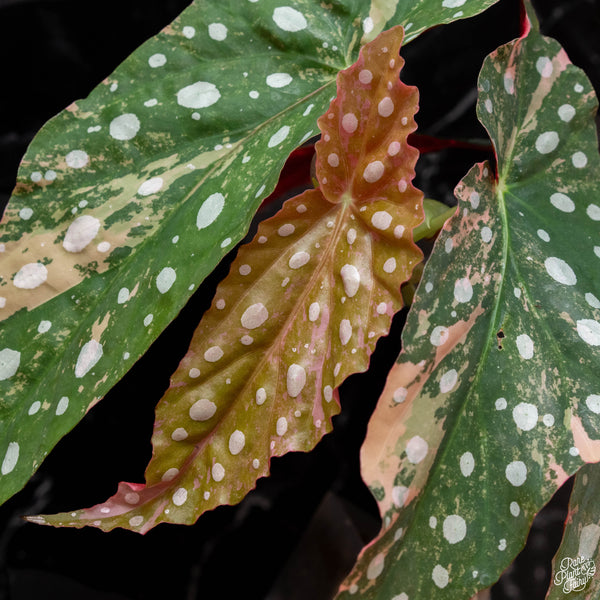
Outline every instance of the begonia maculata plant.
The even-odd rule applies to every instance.
[[[427,198],[413,185],[419,151],[436,142],[417,133],[418,90],[401,81],[401,48],[433,26],[472,16],[494,4],[494,0],[427,0],[417,3],[354,1],[196,0],[172,23],[138,49],[84,100],[78,100],[43,126],[23,158],[13,195],[0,222],[0,494],[3,501],[18,493],[53,448],[136,362],[220,261],[244,237],[257,210],[274,189],[287,156],[300,145],[315,143],[314,187],[286,201],[239,250],[156,409],[151,456],[143,482],[115,482],[116,494],[91,507],[56,514],[26,516],[33,523],[67,527],[126,528],[143,534],[161,523],[191,524],[219,505],[239,503],[270,470],[271,459],[292,451],[310,451],[332,428],[332,417],[340,412],[339,386],[349,375],[367,370],[378,339],[388,334],[394,314],[410,303],[400,354],[388,375],[361,452],[362,476],[378,502],[383,527],[340,586],[337,597],[405,600],[418,598],[469,599],[495,582],[521,549],[535,515],[568,478],[577,473],[562,545],[555,560],[556,581],[548,596],[556,599],[571,579],[565,560],[587,565],[581,597],[596,598],[600,516],[596,502],[600,448],[600,317],[599,154],[594,119],[598,103],[590,82],[555,40],[542,36],[532,6],[524,0],[520,35],[485,58],[478,80],[477,116],[489,136],[494,158],[474,165],[455,187],[456,207]]]

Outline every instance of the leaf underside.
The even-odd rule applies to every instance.
[[[585,73],[573,66],[560,46],[533,28],[526,36],[500,48],[485,60],[479,79],[478,115],[495,145],[498,175],[488,163],[476,165],[457,187],[458,209],[442,230],[426,268],[403,334],[404,348],[390,375],[371,422],[362,452],[363,475],[378,501],[384,524],[380,535],[360,556],[357,566],[342,586],[339,597],[383,598],[467,598],[493,583],[521,549],[534,516],[557,488],[584,463],[600,460],[600,383],[597,376],[600,354],[600,283],[596,275],[600,258],[598,187],[600,168],[594,119],[597,102]]]
[[[240,249],[229,274],[217,289],[213,303],[194,335],[191,346],[172,379],[171,386],[157,407],[152,459],[146,471],[146,485],[121,483],[117,494],[104,503],[87,510],[34,519],[38,522],[74,526],[93,525],[107,530],[118,526],[144,532],[160,522],[192,523],[206,510],[240,501],[260,477],[268,474],[270,459],[290,451],[310,450],[331,427],[331,417],[339,411],[337,388],[349,374],[365,370],[378,338],[388,332],[393,314],[402,307],[400,288],[423,256],[412,240],[412,229],[422,221],[422,194],[411,185],[418,152],[407,145],[407,136],[416,129],[417,90],[400,83],[402,27],[391,29],[363,48],[356,64],[338,75],[338,93],[326,114],[317,121],[323,136],[316,146],[316,174],[321,187],[288,201],[276,216],[260,224],[254,240]]]
[[[377,27],[413,22],[413,35],[433,25],[475,15],[496,0],[471,1],[459,11],[430,0],[408,9],[398,2],[390,3],[384,14],[368,2],[348,0],[325,4],[312,0],[275,1],[222,0],[215,2],[197,0],[164,30],[139,48],[85,99],[76,102],[45,125],[27,151],[19,170],[16,188],[0,224],[0,404],[0,503],[20,489],[52,448],[123,375],[149,347],[219,261],[243,237],[258,206],[274,187],[280,170],[289,152],[317,132],[316,117],[325,111],[334,93],[335,74],[355,61],[363,34]]]

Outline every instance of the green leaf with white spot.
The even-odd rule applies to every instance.
[[[401,287],[423,256],[412,240],[412,231],[422,220],[422,194],[411,185],[418,152],[407,144],[408,135],[416,129],[417,90],[398,80],[403,61],[399,55],[403,28],[393,27],[362,49],[357,63],[337,76],[337,97],[317,123],[324,137],[316,145],[316,174],[320,187],[289,200],[274,217],[260,224],[253,242],[241,247],[229,274],[217,289],[212,307],[203,317],[189,348],[157,409],[153,441],[153,456],[146,470],[146,485],[121,483],[116,494],[105,502],[86,510],[35,518],[36,522],[80,527],[88,524],[108,530],[118,526],[144,532],[162,522],[193,523],[204,512],[222,504],[239,502],[261,476],[268,475],[271,458],[292,451],[309,451],[332,426],[331,417],[339,412],[337,388],[350,374],[366,370],[377,340],[388,332],[393,314],[402,307]]]
[[[361,456],[363,475],[379,502],[384,527],[375,541],[364,550],[355,569],[342,586],[340,597],[388,599],[393,597],[463,599],[493,584],[523,546],[532,519],[560,485],[584,463],[600,460],[599,373],[600,360],[599,199],[600,164],[594,119],[598,102],[584,73],[572,65],[559,44],[531,30],[525,37],[501,47],[485,60],[479,79],[478,115],[494,143],[498,160],[498,175],[488,163],[475,165],[457,188],[457,214],[445,224],[427,264],[403,334],[404,349],[391,371],[371,422]]]
[[[335,93],[335,74],[356,59],[370,4],[357,0],[340,0],[326,4],[313,0],[274,1],[223,0],[218,2],[196,1],[169,26],[138,49],[85,99],[76,102],[45,125],[29,148],[20,167],[16,188],[0,225],[0,446],[0,458],[9,457],[0,479],[0,503],[20,489],[54,445],[118,381],[173,318],[207,274],[244,234],[261,200],[272,190],[288,152],[318,131],[315,121]],[[448,20],[448,10],[438,16],[432,9],[438,2],[422,2],[421,20],[429,26]],[[469,0],[469,15],[483,10],[493,2]],[[387,25],[400,23],[409,9],[397,7]]]
[[[362,22],[363,32],[363,43],[373,40],[380,33],[392,24],[402,24],[405,30],[405,44],[412,40],[435,24],[445,24],[461,19],[471,17],[481,12],[497,2],[497,0],[371,0],[368,15]]]
[[[547,598],[551,600],[561,600],[566,597],[581,600],[597,600],[600,596],[600,573],[598,569],[600,558],[599,552],[600,532],[600,514],[598,510],[598,497],[600,493],[600,464],[586,464],[576,474],[569,504],[569,509],[561,545],[553,559],[553,572]],[[595,396],[592,406],[600,415],[600,396]]]

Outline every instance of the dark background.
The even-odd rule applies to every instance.
[[[376,534],[380,524],[376,505],[360,478],[358,456],[368,419],[375,405],[387,372],[398,353],[405,310],[396,317],[391,335],[379,344],[369,372],[351,377],[341,388],[342,414],[334,419],[335,430],[310,453],[291,454],[272,461],[272,472],[239,506],[219,508],[202,516],[194,527],[161,525],[143,537],[120,529],[105,535],[96,529],[60,530],[23,523],[19,515],[61,511],[92,505],[113,494],[118,481],[141,481],[149,457],[154,405],[187,348],[193,329],[211,300],[215,285],[227,271],[227,260],[198,291],[174,323],[162,334],[148,353],[84,420],[56,447],[24,490],[0,508],[0,600],[67,600],[73,598],[95,600],[213,599],[318,600],[330,598],[362,545]],[[76,99],[85,96],[134,49],[176,17],[189,0],[0,0],[0,212],[11,193],[20,159],[33,136],[45,121]],[[486,134],[475,119],[476,79],[483,57],[518,34],[518,1],[502,0],[481,16],[429,31],[402,52],[407,61],[402,79],[420,88],[421,108],[417,118],[421,133],[443,137],[484,138]],[[550,560],[560,540],[569,492],[567,485],[537,517],[524,552],[491,592],[494,599],[543,599],[550,575]],[[586,71],[597,91],[600,87],[600,0],[537,0],[543,32],[560,40],[572,61]],[[453,187],[473,163],[489,157],[483,152],[447,150],[421,156],[416,183],[428,196],[453,203]]]

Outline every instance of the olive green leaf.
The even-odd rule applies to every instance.
[[[221,504],[238,502],[254,486],[257,479],[268,474],[270,458],[291,451],[309,451],[331,427],[331,417],[339,411],[337,388],[349,374],[365,370],[378,338],[388,332],[393,314],[402,307],[401,287],[423,255],[412,241],[412,230],[422,219],[422,194],[411,185],[418,152],[407,144],[408,135],[416,128],[417,89],[400,83],[402,27],[395,27],[362,48],[358,61],[338,76],[337,97],[318,122],[323,137],[316,145],[316,175],[321,187],[287,201],[276,216],[260,224],[253,242],[241,248],[227,276],[217,289],[211,309],[204,316],[165,396],[158,405],[153,440],[153,457],[146,471],[146,485],[121,483],[116,496],[88,510],[35,518],[36,522],[74,526],[93,525],[107,530],[118,526],[145,532],[160,522],[193,523],[200,514]]]

